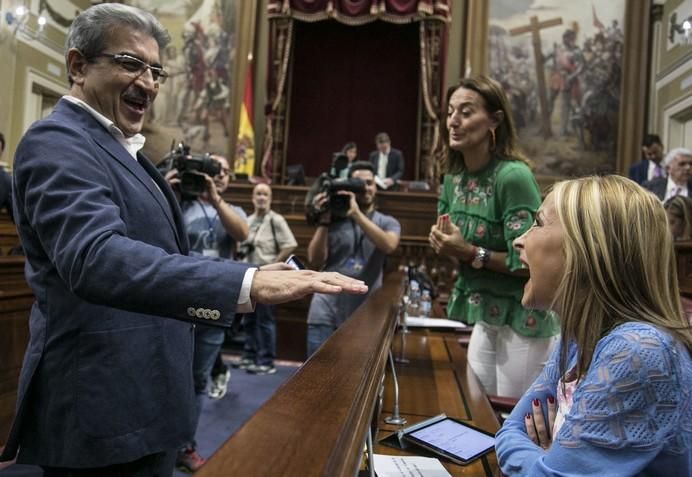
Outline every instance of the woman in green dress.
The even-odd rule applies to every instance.
[[[459,262],[459,276],[450,295],[447,311],[449,317],[474,325],[468,351],[468,361],[489,394],[513,397],[520,397],[537,376],[548,357],[559,333],[557,318],[551,313],[524,309],[520,302],[528,275],[512,245],[513,240],[530,228],[541,201],[539,189],[526,159],[516,148],[517,137],[508,101],[500,85],[487,76],[464,79],[448,91],[445,135],[448,147],[445,178],[438,205],[438,214],[449,214],[449,223],[445,227],[433,225],[429,241],[437,254],[451,257]]]

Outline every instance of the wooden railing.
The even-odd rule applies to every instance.
[[[380,399],[385,367],[396,323],[396,315],[403,288],[401,273],[392,273],[387,276],[382,287],[373,293],[364,303],[286,383],[215,453],[196,475],[200,477],[225,475],[270,476],[354,476],[359,468],[369,426],[378,413],[377,406]]]

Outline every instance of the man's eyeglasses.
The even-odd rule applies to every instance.
[[[125,54],[115,54],[101,53],[93,56],[98,57],[104,57],[111,58],[114,62],[127,71],[135,74],[135,77],[138,77],[145,73],[147,69],[151,70],[153,80],[161,84],[164,84],[169,75],[161,66],[157,66],[151,65],[135,57]]]

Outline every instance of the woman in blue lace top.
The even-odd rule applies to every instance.
[[[497,435],[496,452],[504,475],[687,476],[692,475],[692,332],[681,310],[672,240],[663,206],[655,197],[630,180],[619,176],[587,177],[556,184],[539,209],[534,226],[513,243],[531,274],[521,302],[525,307],[556,310],[561,319],[561,343],[532,387],[525,393]]]

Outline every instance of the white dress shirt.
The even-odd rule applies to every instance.
[[[664,202],[670,198],[679,195],[683,196],[688,197],[688,192],[687,183],[681,186],[674,183],[672,179],[668,176],[666,191],[664,198]]]
[[[647,182],[655,178],[662,177],[666,177],[666,172],[664,168],[658,164],[653,161],[649,160],[647,175]],[[657,172],[658,169],[658,174]]]
[[[380,152],[379,155],[377,175],[378,176],[382,179],[384,179],[388,176],[386,174],[388,162],[388,155],[389,151],[386,152],[388,153],[384,153]]]

